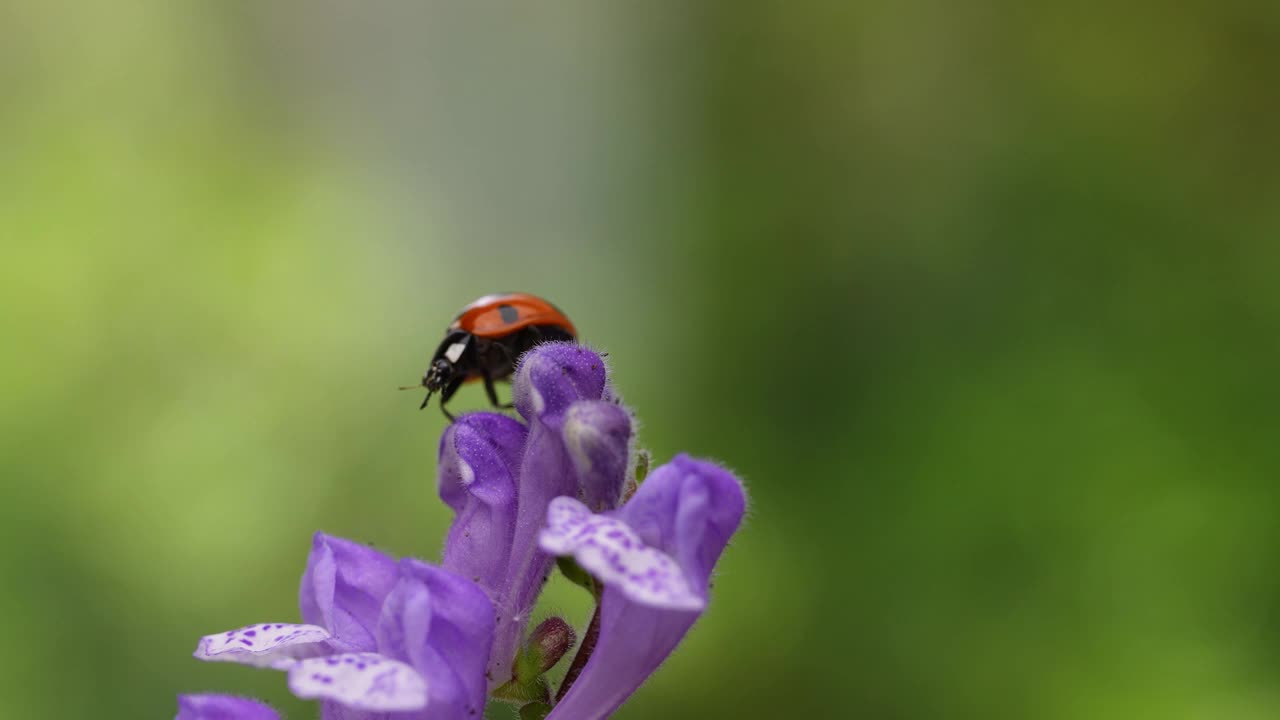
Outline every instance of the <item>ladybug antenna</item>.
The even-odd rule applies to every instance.
[[[406,390],[410,390],[422,388],[423,386],[420,382],[419,384],[407,386],[399,386],[399,390],[403,391]]]
[[[429,390],[428,394],[424,399],[419,409],[425,409],[430,400],[434,393],[434,390]]]

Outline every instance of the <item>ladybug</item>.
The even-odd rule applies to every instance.
[[[512,407],[498,403],[494,382],[507,378],[513,373],[518,357],[540,342],[576,340],[576,329],[565,314],[545,299],[525,293],[506,293],[483,296],[462,309],[446,329],[445,337],[437,349],[420,385],[429,391],[420,408],[426,407],[434,393],[440,391],[440,407],[449,421],[455,418],[444,407],[462,384],[483,379],[490,402],[497,408]]]

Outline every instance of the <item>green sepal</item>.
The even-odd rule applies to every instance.
[[[550,699],[550,688],[546,679],[542,677],[537,677],[533,681],[521,683],[514,678],[496,689],[490,695],[495,699],[519,705],[526,703],[547,703]]]
[[[646,449],[639,449],[634,464],[624,483],[621,499],[621,503],[625,504],[635,493],[648,474],[651,463],[651,455]]]
[[[535,702],[522,706],[519,711],[519,716],[520,720],[544,720],[550,712],[552,708],[548,703],[542,702]]]
[[[634,477],[637,485],[641,484],[647,476],[651,465],[651,456],[648,450],[644,449],[640,449],[637,453]]]
[[[541,674],[539,667],[540,659],[526,647],[519,652],[513,664],[513,677],[510,683],[522,683],[528,685],[537,680]]]

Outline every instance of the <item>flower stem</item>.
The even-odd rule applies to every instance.
[[[595,610],[582,642],[556,694],[556,701],[563,699],[587,663],[596,645],[599,636],[601,619],[601,606],[598,601]]]

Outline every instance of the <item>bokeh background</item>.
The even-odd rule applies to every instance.
[[[458,306],[495,289],[539,292],[569,311],[588,342],[609,351],[616,383],[643,420],[642,441],[660,460],[682,450],[725,460],[749,482],[753,515],[722,563],[712,609],[662,671],[617,714],[621,718],[1273,718],[1280,714],[1280,390],[1280,4],[1254,1],[709,3],[350,3],[333,0],[42,2],[0,4],[0,542],[0,716],[16,718],[169,718],[177,691],[220,690],[262,695],[299,719],[315,710],[289,697],[280,675],[190,659],[197,636],[255,621],[296,619],[296,583],[315,528],[368,541],[395,553],[437,558],[449,517],[434,495],[434,450],[444,419],[395,386],[415,381]],[[584,624],[587,609],[564,588],[545,602]],[[483,392],[467,389],[457,408],[483,406]]]

